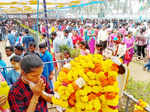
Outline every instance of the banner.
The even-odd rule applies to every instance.
[[[78,5],[75,5],[63,7],[55,9],[50,9],[46,11],[49,12],[63,9],[74,8],[79,7],[83,7],[95,4],[101,4],[105,3],[105,0],[101,0],[103,1],[92,1],[88,3],[82,3]],[[39,12],[39,14],[45,13],[43,12]],[[35,12],[34,15],[36,14]]]

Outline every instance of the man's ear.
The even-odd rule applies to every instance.
[[[25,73],[22,69],[21,71],[21,75],[24,76],[25,74]]]

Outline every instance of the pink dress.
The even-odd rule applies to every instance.
[[[93,54],[94,54],[95,50],[95,36],[91,36],[89,40],[89,43],[88,44],[90,49],[90,53]],[[93,30],[91,30],[90,33],[92,35],[96,32]]]
[[[133,46],[135,41],[134,37],[131,37],[130,39],[127,37],[124,38],[124,43],[126,44],[127,50],[129,48],[131,49],[128,50],[128,52],[131,58],[128,60],[124,59],[124,63],[127,64],[129,64],[132,60],[132,58],[134,54],[134,48],[130,48],[131,47]]]

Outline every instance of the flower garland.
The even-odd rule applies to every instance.
[[[93,55],[89,54],[88,56],[80,56],[76,58],[70,62],[69,67],[63,67],[59,74],[58,79],[55,83],[55,91],[57,95],[58,96],[52,97],[52,101],[53,103],[62,107],[65,108],[65,112],[118,112],[119,92],[118,84],[117,80],[118,72],[118,65],[117,65],[110,60],[109,59],[104,61],[102,56],[97,54]]]
[[[143,109],[149,105],[141,99],[140,98],[138,102],[134,107],[134,111],[132,112],[147,112]]]

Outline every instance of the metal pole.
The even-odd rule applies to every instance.
[[[47,11],[46,0],[43,0],[44,13],[45,17],[46,29],[47,41],[48,49],[50,52],[50,46],[49,37],[48,26],[48,22]]]
[[[84,20],[83,15],[83,5],[81,5],[81,23],[82,25]],[[81,4],[83,4],[83,1],[81,1]]]
[[[130,100],[128,96],[127,99],[125,108],[125,112],[128,112],[129,100]]]
[[[39,43],[39,39],[40,41],[39,36],[39,26],[38,28],[39,22],[39,0],[37,0],[37,21],[36,26],[37,34],[36,32],[37,39],[37,43]]]

